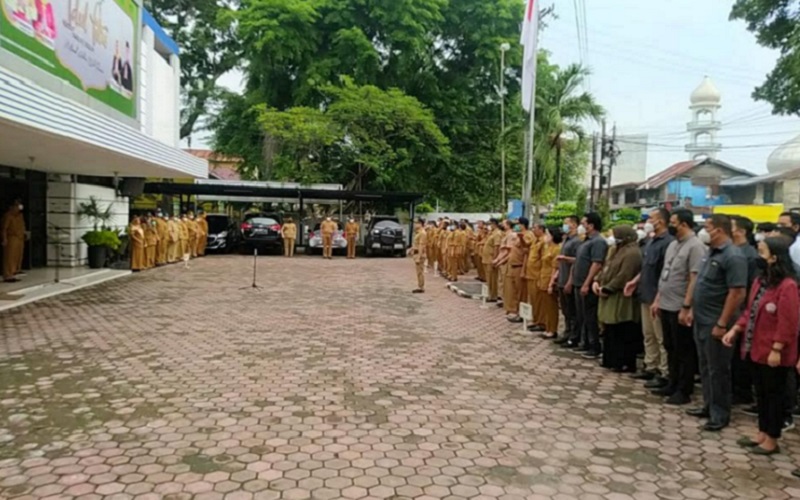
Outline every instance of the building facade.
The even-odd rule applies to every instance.
[[[35,2],[0,2],[0,210],[5,210],[15,198],[22,198],[26,225],[30,233],[24,256],[24,268],[52,265],[82,266],[86,261],[86,249],[80,238],[91,224],[77,215],[80,205],[94,196],[103,206],[111,205],[114,216],[110,226],[122,230],[128,223],[128,195],[135,195],[144,178],[207,178],[207,162],[178,149],[180,69],[179,49],[143,8],[140,0],[91,0],[49,1]]]

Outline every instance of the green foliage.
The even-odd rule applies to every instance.
[[[616,222],[624,222],[628,224],[638,224],[642,218],[640,210],[632,208],[623,208],[614,212],[613,217]]]
[[[100,203],[95,196],[90,196],[89,201],[80,203],[77,213],[81,219],[87,219],[91,221],[94,227],[94,231],[98,231],[98,228],[106,229],[106,224],[110,221],[113,216],[111,209],[112,207],[110,203],[103,209]]]
[[[585,186],[577,188],[577,194],[575,195],[576,215],[581,216],[587,211],[586,208],[588,193]]]
[[[120,247],[121,243],[120,239],[116,231],[104,229],[105,230],[96,230],[87,232],[82,236],[82,240],[89,246],[103,246],[115,251]]]
[[[795,0],[735,0],[730,16],[732,20],[742,20],[747,24],[748,30],[754,33],[759,44],[765,47],[779,51],[780,54],[774,68],[767,76],[763,84],[755,89],[752,95],[754,99],[772,103],[774,113],[783,114],[800,114],[800,41],[797,35],[800,26],[800,19],[797,14],[800,3]]]
[[[433,213],[435,209],[430,203],[426,202],[423,202],[418,205],[415,208],[416,213],[422,215]]]
[[[545,215],[545,221],[547,225],[561,225],[564,219],[569,216],[578,216],[582,215],[577,210],[577,206],[575,202],[562,202],[555,205],[555,207]]]
[[[609,228],[612,221],[611,217],[611,213],[608,200],[604,197],[597,201],[596,206],[596,211],[601,217],[604,228]]]
[[[236,30],[236,18],[234,13],[240,4],[239,0],[145,0],[144,5],[153,16],[179,46],[181,50],[180,59],[182,94],[183,104],[181,114],[180,137],[185,138],[195,130],[199,118],[208,111],[210,106],[220,98],[220,90],[217,85],[217,81],[221,76],[235,68],[241,61],[240,44]]]
[[[517,0],[408,0],[401,2],[364,2],[360,0],[244,0],[234,13],[248,78],[244,95],[223,94],[222,105],[210,124],[214,134],[214,148],[223,154],[243,157],[244,178],[334,182],[365,189],[418,190],[453,210],[483,211],[500,209],[500,150],[505,147],[509,198],[521,192],[526,121],[519,104],[519,71],[522,53],[518,40],[525,5]],[[547,138],[537,145],[536,160],[542,167],[536,183],[539,200],[555,196],[556,155],[561,153],[563,199],[576,195],[588,155],[578,123],[596,118],[598,109],[591,97],[576,90],[586,72],[571,66],[563,69],[549,63],[545,53],[540,54],[540,103],[543,118],[537,119],[537,136]],[[501,138],[499,82],[500,44],[511,45],[505,56],[506,134]]]

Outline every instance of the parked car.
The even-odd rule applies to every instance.
[[[280,214],[272,213],[249,213],[244,215],[244,219],[240,226],[242,235],[242,245],[249,250],[255,249],[262,250],[274,250],[281,251],[283,244],[281,230],[283,219]]]
[[[206,250],[213,252],[230,252],[237,248],[240,243],[241,237],[239,226],[233,218],[226,214],[207,214],[206,219],[208,226],[207,245]]]
[[[371,256],[377,254],[401,256],[405,256],[406,244],[405,230],[397,217],[385,216],[375,216],[370,221],[364,239],[364,243],[367,256]]]
[[[308,245],[311,251],[315,253],[322,253],[322,236],[320,231],[321,223],[316,223],[308,236]],[[334,233],[332,243],[332,247],[334,251],[341,249],[346,249],[347,245],[342,223],[337,221],[337,229]]]

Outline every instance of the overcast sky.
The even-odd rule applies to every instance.
[[[724,123],[718,139],[724,148],[718,157],[734,165],[758,173],[765,173],[767,156],[779,145],[800,134],[800,119],[771,116],[769,104],[755,101],[749,95],[774,65],[776,54],[757,45],[753,35],[745,29],[744,23],[728,21],[732,0],[672,0],[668,2],[633,0],[585,0],[587,43],[582,55],[578,42],[574,1],[558,0],[555,4],[558,17],[541,35],[541,48],[549,50],[558,64],[582,62],[593,69],[589,87],[608,112],[609,122],[616,122],[621,133],[649,133],[648,176],[690,156],[682,150],[689,139],[685,126],[690,119],[689,96],[707,74],[722,93],[722,107],[717,118]],[[545,5],[552,5],[554,0],[545,0]]]
[[[800,134],[800,119],[793,117],[773,117],[767,103],[754,101],[749,95],[774,65],[776,54],[757,45],[753,35],[746,30],[743,23],[728,21],[732,0],[673,0],[665,3],[637,0],[544,0],[544,6],[555,4],[557,17],[541,35],[540,47],[552,53],[554,61],[563,65],[580,61],[593,71],[588,87],[607,111],[609,124],[616,123],[620,133],[649,133],[647,174],[651,175],[689,157],[683,149],[688,140],[686,124],[690,119],[689,96],[708,74],[722,93],[722,107],[717,118],[725,124],[717,140],[725,147],[718,157],[738,167],[765,174],[767,157],[779,145]],[[574,4],[585,4],[585,43],[579,44]],[[242,73],[234,72],[223,77],[219,83],[233,90],[241,89]],[[206,147],[208,142],[199,134],[194,139],[193,147]],[[578,18],[583,29],[583,15]]]

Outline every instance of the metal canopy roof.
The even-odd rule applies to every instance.
[[[287,199],[320,200],[359,201],[369,202],[382,201],[398,203],[417,203],[423,199],[423,195],[419,193],[332,190],[305,188],[279,188],[263,186],[247,186],[221,183],[207,184],[161,183],[145,183],[144,194],[194,195],[251,198],[278,198]]]

